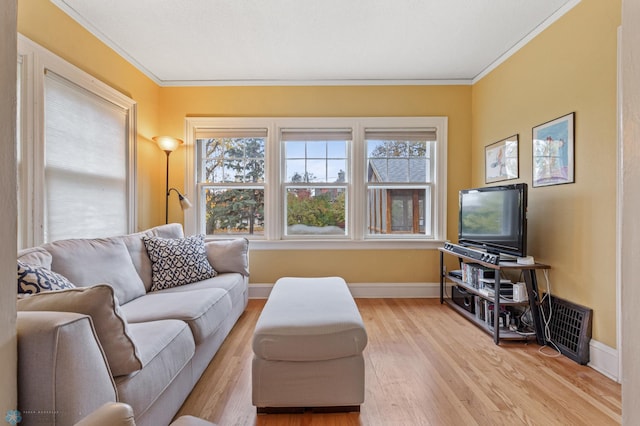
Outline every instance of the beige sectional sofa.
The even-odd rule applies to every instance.
[[[23,419],[21,425],[72,425],[110,400],[124,402],[133,408],[137,425],[168,425],[245,308],[248,297],[248,241],[244,239],[205,242],[206,259],[216,272],[215,276],[184,285],[172,286],[184,278],[180,270],[192,268],[190,255],[173,266],[176,256],[167,255],[168,265],[150,257],[147,247],[153,241],[185,242],[181,224],[168,224],[139,233],[110,238],[62,240],[18,252],[18,260],[25,264],[54,271],[67,278],[76,288],[43,292],[18,298],[18,403]]]

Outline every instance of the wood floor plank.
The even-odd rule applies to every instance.
[[[264,300],[250,300],[248,307],[184,404],[178,415],[189,414],[207,419],[220,425],[301,426],[321,426],[490,425],[616,425],[621,423],[621,386],[592,369],[578,364],[564,356],[550,357],[541,352],[552,353],[547,347],[543,352],[537,344],[508,342],[495,345],[490,337],[435,299],[356,299],[370,340],[365,351],[365,400],[360,413],[317,413],[257,415],[251,403],[251,338],[258,317],[264,305]]]

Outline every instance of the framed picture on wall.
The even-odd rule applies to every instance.
[[[533,128],[532,133],[533,187],[545,186],[570,183],[574,183],[574,119],[575,113],[568,114]]]
[[[518,134],[517,134],[489,145],[485,147],[485,183],[489,183],[518,178],[519,176]]]

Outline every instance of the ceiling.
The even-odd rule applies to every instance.
[[[577,4],[579,0],[215,0],[50,0],[56,5],[152,79],[162,86],[207,85],[319,84],[469,84],[483,75]]]

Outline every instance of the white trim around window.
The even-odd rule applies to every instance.
[[[104,83],[22,35],[18,33],[18,54],[21,65],[20,91],[21,108],[19,112],[20,139],[19,143],[21,165],[19,163],[21,212],[24,212],[19,225],[20,247],[30,247],[46,242],[47,198],[45,176],[45,138],[46,134],[45,115],[45,79],[48,74],[54,75],[70,87],[87,93],[87,98],[96,103],[104,102],[105,108],[111,108],[122,117],[121,124],[125,133],[121,139],[125,145],[124,150],[124,170],[126,174],[124,201],[123,217],[118,217],[120,232],[127,233],[135,231],[137,218],[136,199],[136,145],[137,131],[136,102]],[[86,234],[87,237],[106,236]]]
[[[447,153],[447,117],[419,117],[291,118],[269,117],[246,118],[194,117],[185,120],[186,161],[185,168],[185,191],[190,194],[198,194],[195,145],[198,135],[224,130],[253,129],[266,129],[265,167],[264,236],[252,240],[252,249],[417,249],[439,247],[446,238]],[[350,197],[346,214],[349,219],[347,235],[343,238],[286,238],[284,227],[284,206],[282,190],[284,186],[281,132],[289,129],[300,129],[304,131],[318,131],[336,129],[348,129],[354,138],[349,143],[347,180]],[[413,236],[404,238],[392,235],[373,237],[366,232],[367,210],[367,157],[365,142],[365,132],[377,131],[390,133],[426,129],[427,133],[435,131],[437,138],[432,154],[436,157],[432,164],[430,188],[433,193],[431,200],[432,231],[430,236]],[[204,233],[201,215],[202,208],[196,202],[193,208],[185,211],[185,233],[190,234]]]

